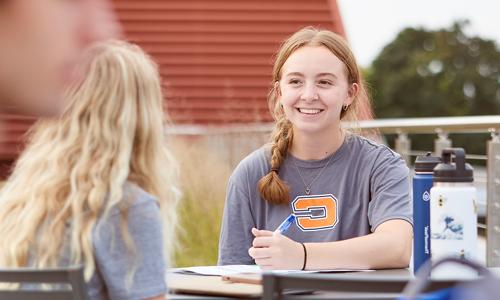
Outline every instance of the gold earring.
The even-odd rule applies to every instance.
[[[350,106],[346,105],[342,107],[343,111],[347,111],[347,110],[349,107]]]

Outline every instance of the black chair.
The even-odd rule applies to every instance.
[[[341,273],[278,274],[274,273],[264,273],[263,278],[263,300],[294,298],[292,299],[327,299],[395,299],[401,296],[405,287],[412,278],[410,272],[406,270],[382,270],[373,272]],[[457,282],[444,280],[445,281],[434,281],[430,283],[426,290],[431,291],[452,286]],[[323,293],[313,296],[291,296],[294,290],[308,290]]]
[[[7,300],[87,300],[88,296],[83,273],[83,267],[80,266],[76,267],[61,268],[47,269],[32,269],[28,268],[12,269],[0,269],[0,283],[48,284],[64,284],[71,287],[68,289],[56,289],[52,290],[34,289],[0,290],[0,300]]]

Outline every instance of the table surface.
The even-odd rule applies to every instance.
[[[415,277],[410,269],[391,269],[389,270],[379,270],[364,272],[323,273],[291,274],[285,275],[296,277],[306,276],[309,278],[327,278],[333,280],[336,278],[350,278],[375,280],[380,279],[388,280],[393,279],[402,280],[409,280]],[[287,299],[301,300],[328,299],[394,299],[401,295],[395,294],[384,294],[340,292],[316,292],[303,295],[288,295]],[[200,295],[176,294],[172,293],[167,295],[167,299],[180,300],[193,300],[197,299],[204,300],[227,299],[236,299],[232,297]],[[500,277],[500,268],[489,268],[495,276]],[[188,281],[190,276],[201,277],[194,275],[184,275]]]
[[[323,273],[289,274],[286,276],[306,276],[310,278],[327,278],[333,280],[336,278],[360,278],[375,279],[379,278],[388,279],[410,279],[414,277],[409,269],[392,269],[390,270],[381,270],[362,272]],[[397,294],[380,294],[376,295],[364,293],[356,293],[356,294],[344,292],[317,292],[313,293],[308,293],[304,295],[287,296],[293,299],[301,299],[305,300],[320,299],[393,299],[397,297]],[[211,295],[201,295],[185,294],[171,293],[167,295],[167,299],[190,300],[200,299],[203,300],[226,299],[235,299],[235,298]],[[170,280],[188,280],[193,283],[201,281],[212,282],[214,281],[214,277],[191,275],[171,274]],[[247,286],[251,287],[256,285],[241,284],[237,284],[243,287]]]

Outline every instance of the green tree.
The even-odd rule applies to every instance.
[[[441,116],[488,115],[500,113],[500,51],[493,41],[467,35],[463,30],[468,24],[467,20],[454,23],[450,28],[433,31],[420,28],[408,28],[401,31],[394,40],[385,47],[374,61],[366,75],[372,89],[375,113],[378,118],[428,117]],[[485,151],[476,148],[472,151]],[[417,140],[416,144],[423,144]],[[464,142],[459,140],[459,144]]]
[[[368,80],[371,84],[374,91],[375,112],[378,117],[418,117],[480,115],[500,113],[500,52],[493,41],[467,36],[463,30],[467,23],[463,21],[454,24],[450,29],[444,29],[436,31],[429,31],[422,29],[407,28],[400,32],[394,41],[387,45],[374,61]]]

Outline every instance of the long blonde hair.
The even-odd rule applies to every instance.
[[[73,264],[84,263],[85,275],[88,280],[96,268],[93,253],[93,230],[99,217],[108,214],[112,206],[117,206],[126,213],[127,198],[122,191],[126,182],[132,182],[157,198],[163,219],[165,250],[169,249],[174,239],[176,215],[174,210],[178,199],[177,180],[178,167],[167,147],[164,132],[163,98],[157,66],[139,47],[122,41],[107,41],[95,45],[88,50],[86,63],[81,66],[82,80],[68,89],[66,95],[68,106],[60,118],[52,120],[41,120],[32,129],[27,147],[20,157],[11,176],[6,183],[0,195],[0,267],[25,267],[33,257],[35,267],[52,267],[58,265],[66,224],[70,221],[70,259]],[[134,247],[125,225],[121,227],[127,247]]]
[[[349,84],[357,83],[359,86],[359,90],[351,105],[348,106],[346,110],[342,110],[340,117],[341,120],[355,122],[359,119],[372,119],[371,106],[364,82],[354,56],[345,40],[340,36],[328,30],[319,30],[312,27],[307,27],[298,31],[289,37],[281,46],[275,58],[272,76],[272,84],[268,96],[268,103],[270,111],[275,121],[275,127],[272,134],[270,149],[271,151],[271,171],[259,180],[258,187],[262,198],[274,204],[284,204],[289,203],[289,188],[279,177],[279,169],[285,158],[292,143],[293,137],[293,131],[291,122],[287,120],[282,106],[280,105],[278,88],[275,83],[280,81],[282,74],[282,67],[293,52],[305,46],[322,46],[328,49],[343,62],[345,67],[347,78]]]

